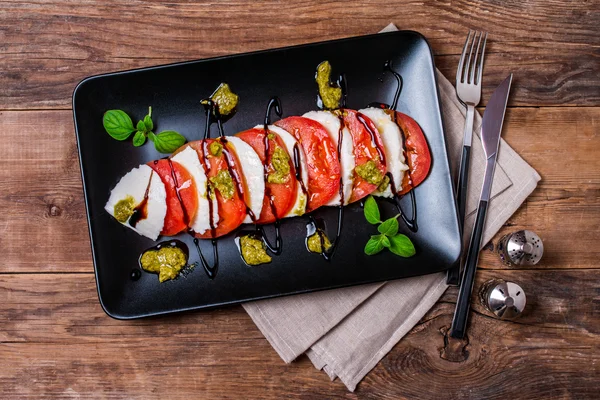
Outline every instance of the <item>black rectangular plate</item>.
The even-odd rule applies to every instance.
[[[412,31],[400,31],[272,50],[101,75],[87,78],[78,85],[73,96],[74,116],[99,298],[106,313],[114,318],[125,319],[242,302],[251,300],[427,274],[447,269],[457,262],[460,252],[460,237],[441,118],[432,53],[424,37]],[[377,233],[376,228],[365,221],[360,203],[347,206],[344,219],[343,239],[331,263],[307,251],[305,245],[307,217],[285,219],[282,225],[284,247],[282,255],[274,257],[272,263],[255,267],[247,267],[241,259],[231,234],[218,241],[220,265],[216,279],[209,279],[201,266],[175,280],[160,284],[155,274],[143,273],[140,280],[130,280],[130,272],[138,266],[138,258],[143,251],[156,243],[119,224],[103,209],[111,190],[122,176],[139,164],[163,157],[150,143],[136,149],[130,141],[120,142],[113,139],[103,130],[102,115],[108,109],[123,109],[136,121],[143,118],[150,105],[157,130],[176,130],[191,140],[200,139],[205,123],[205,116],[199,101],[208,96],[222,82],[226,82],[241,96],[237,114],[224,125],[226,134],[231,135],[261,123],[270,96],[279,96],[282,101],[284,116],[299,115],[316,108],[315,68],[322,60],[330,60],[336,73],[345,72],[348,88],[348,107],[358,109],[372,102],[392,103],[397,84],[391,74],[383,74],[384,61],[391,60],[405,82],[397,109],[411,116],[422,126],[431,149],[433,162],[429,176],[416,190],[419,230],[414,234],[401,224],[401,230],[413,240],[418,254],[410,258],[400,258],[387,251],[374,256],[365,255],[363,249],[370,235]],[[330,237],[336,233],[337,209],[322,207],[313,214],[325,219]],[[190,236],[181,233],[177,238],[187,243],[190,249],[190,262],[197,262],[199,258]],[[384,219],[398,213],[390,202],[378,200]],[[201,245],[207,255],[213,254],[210,241],[202,241]],[[410,202],[407,195],[402,201],[410,214]],[[272,236],[273,227],[265,227]]]

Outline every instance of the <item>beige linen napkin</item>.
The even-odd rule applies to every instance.
[[[352,392],[358,383],[427,312],[446,290],[445,272],[429,275],[388,282],[304,294],[248,303],[242,305],[258,327],[285,362],[290,362],[305,352],[317,368],[325,371],[333,379],[338,376]],[[501,143],[483,239],[483,243],[489,241],[498,230],[535,188],[541,177],[503,141]],[[457,172],[462,144],[465,111],[456,98],[454,87],[439,71],[437,77],[448,151],[453,174]],[[480,140],[481,116],[476,112],[465,232],[470,232],[474,219],[485,166],[485,160]],[[396,30],[395,25],[391,24],[382,31]]]

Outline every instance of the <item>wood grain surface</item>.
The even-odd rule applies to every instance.
[[[600,380],[600,158],[600,1],[418,1],[397,2],[380,0],[307,2],[183,1],[2,0],[0,8],[0,210],[0,398],[73,398],[140,399],[161,398],[360,399],[443,398],[460,399],[553,398],[577,399],[598,398],[597,384]],[[540,185],[494,238],[521,228],[532,229],[543,238],[546,252],[541,263],[532,268],[504,266],[490,248],[483,250],[473,299],[473,311],[467,340],[457,341],[447,337],[458,290],[451,287],[415,328],[368,374],[355,393],[349,393],[340,381],[331,382],[304,357],[286,366],[240,307],[132,321],[116,321],[103,314],[96,293],[71,109],[71,94],[76,84],[86,76],[119,70],[373,33],[389,23],[423,33],[430,42],[439,68],[452,81],[467,28],[484,29],[490,33],[482,98],[488,98],[496,81],[509,72],[515,72],[515,86],[505,124],[504,139],[543,176]],[[494,319],[479,302],[478,291],[485,282],[495,277],[519,282],[527,294],[528,306],[523,316],[512,323]]]

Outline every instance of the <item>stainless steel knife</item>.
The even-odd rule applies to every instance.
[[[450,336],[457,338],[464,338],[470,305],[470,300],[481,244],[482,237],[495,168],[501,134],[507,103],[512,81],[511,73],[494,91],[486,107],[482,121],[481,138],[486,159],[486,165],[484,179],[477,214],[466,257],[464,271],[461,282],[455,311],[450,332]]]

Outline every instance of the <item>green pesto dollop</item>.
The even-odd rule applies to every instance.
[[[318,86],[319,95],[325,109],[335,109],[339,108],[342,97],[342,91],[340,87],[332,86],[330,80],[332,67],[328,61],[322,61],[317,67],[316,77],[315,79]]]
[[[382,180],[377,189],[377,192],[383,192],[386,190],[390,183],[390,179],[389,176],[385,175],[384,176]]]
[[[318,229],[315,233],[309,236],[307,240],[307,246],[309,251],[314,253],[318,253],[320,254],[330,249],[332,245],[326,234],[322,230]],[[325,248],[323,251],[323,247]]]
[[[297,207],[292,211],[294,215],[299,216],[303,216],[306,211],[307,200],[307,196],[305,194],[301,194],[300,197],[300,202],[299,202]]]
[[[277,147],[274,151],[271,158],[271,164],[275,170],[268,174],[267,181],[270,183],[282,184],[286,182],[290,179],[290,166],[289,162],[290,160],[289,156],[285,150],[281,147]]]
[[[222,153],[223,148],[222,144],[217,141],[213,141],[209,146],[209,150],[210,154],[216,157],[220,157]]]
[[[130,218],[134,211],[135,207],[135,199],[131,195],[127,195],[125,198],[117,202],[114,207],[114,216],[119,222],[124,223]]]
[[[230,86],[226,83],[221,83],[209,99],[215,103],[218,114],[222,116],[226,116],[232,114],[235,110],[238,104],[239,100],[239,96],[231,91]],[[200,104],[207,104],[209,100],[202,100]]]
[[[376,185],[380,185],[384,177],[384,176],[378,168],[376,164],[372,159],[364,163],[355,167],[355,172],[362,178],[369,183]]]
[[[163,247],[155,251],[154,249],[145,251],[140,259],[141,266],[145,271],[159,274],[159,282],[163,282],[177,277],[180,272],[185,266],[187,262],[187,258],[185,252],[178,247]]]
[[[228,170],[220,170],[215,177],[210,178],[210,181],[213,187],[220,192],[221,196],[225,199],[228,200],[232,198],[234,194],[234,185],[233,180]]]
[[[272,260],[271,256],[268,255],[266,251],[266,247],[263,241],[251,235],[240,236],[239,241],[240,249],[242,257],[247,264],[252,266],[261,264],[270,263]]]

